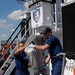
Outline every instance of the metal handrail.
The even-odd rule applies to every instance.
[[[22,23],[22,22],[26,20],[25,25],[22,29],[19,30],[19,31],[11,42],[8,48],[4,53],[2,56],[3,59],[3,57],[7,51],[9,51],[10,46],[11,46],[14,41],[18,36],[20,33],[21,31],[22,33],[22,31],[25,27],[27,24],[27,23],[30,19],[29,17],[27,20],[25,19],[22,20],[20,24],[19,24],[15,30],[11,35],[8,40],[7,40],[5,44],[2,48],[1,51],[8,42],[11,38],[16,32]]]
[[[11,35],[8,39],[4,45],[1,50],[4,48],[4,47],[8,42],[17,30],[20,26],[23,20],[22,20],[20,24],[19,24]]]

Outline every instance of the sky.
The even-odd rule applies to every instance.
[[[11,34],[18,25],[20,22],[21,21],[20,16],[22,15],[22,11],[26,10],[25,9],[24,6],[20,4],[15,0],[0,0],[0,40],[6,39],[5,40],[11,35]]]
[[[0,41],[3,40],[7,40],[10,36],[14,30],[19,24],[21,21],[20,16],[21,18],[22,13],[23,15],[26,10],[24,6],[25,5],[23,5],[19,3],[15,0],[0,0]]]

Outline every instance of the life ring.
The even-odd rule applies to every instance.
[[[6,44],[3,49],[1,53],[2,53],[2,56],[4,54],[6,49],[9,48],[10,44]]]
[[[10,44],[6,44],[1,52],[3,56],[4,53],[6,54],[2,57],[4,58],[5,61],[7,59],[10,54],[9,50],[8,52],[5,53],[6,48],[7,50],[10,46]],[[11,46],[12,51],[15,47],[15,45],[13,43]]]

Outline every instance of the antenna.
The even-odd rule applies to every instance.
[[[18,3],[23,4],[28,1],[26,0],[16,0]]]
[[[28,5],[28,1],[31,1],[29,0],[16,0],[17,2],[21,4],[25,7],[27,7],[25,8],[29,10]]]

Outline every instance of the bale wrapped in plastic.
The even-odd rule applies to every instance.
[[[25,48],[27,49],[25,50],[28,56],[30,63],[33,68],[38,68],[42,63],[42,52],[39,50],[33,49],[35,48],[27,47],[29,48]]]
[[[27,54],[31,65],[34,70],[34,75],[39,75],[39,71],[40,73],[39,69],[40,65],[44,64],[43,63],[43,60],[45,57],[44,51],[38,50],[34,48],[35,47],[32,47],[28,46],[25,50]],[[33,46],[33,43],[35,46],[35,44],[39,45],[43,45],[45,42],[44,38],[42,37],[44,36],[38,35],[40,36],[36,36],[33,40],[33,41],[32,46]]]

